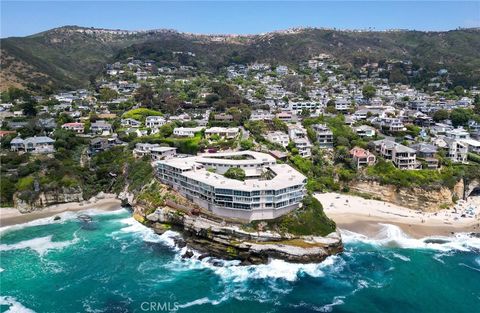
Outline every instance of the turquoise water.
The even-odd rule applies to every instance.
[[[90,211],[93,221],[89,223],[78,221],[75,213],[64,213],[61,221],[46,219],[23,225],[2,229],[0,235],[0,271],[1,285],[0,312],[163,312],[176,310],[180,312],[443,312],[480,312],[480,239],[461,235],[440,241],[408,239],[396,226],[384,225],[383,240],[370,240],[355,233],[343,232],[346,247],[343,255],[331,257],[321,264],[297,265],[274,260],[268,265],[242,267],[233,262],[222,262],[222,266],[214,266],[212,260],[181,260],[182,251],[175,247],[172,238],[178,234],[171,232],[159,236],[134,221],[126,210],[105,213]]]

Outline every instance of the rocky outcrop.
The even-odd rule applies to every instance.
[[[183,235],[184,244],[206,255],[218,258],[241,260],[243,265],[267,263],[270,258],[280,259],[295,263],[315,263],[323,261],[327,256],[343,252],[343,247],[340,234],[336,232],[332,233],[325,237],[311,236],[295,236],[287,234],[281,234],[270,232],[253,232],[242,229],[241,224],[230,223],[214,220],[203,216],[190,214],[168,207],[159,208],[146,216],[143,212],[150,211],[136,205],[134,216],[138,220],[151,227],[158,233],[162,233],[167,230],[174,229],[180,231]]]
[[[22,213],[26,213],[34,211],[43,209],[47,206],[62,203],[83,201],[83,190],[79,187],[63,187],[58,189],[47,191],[38,192],[38,194],[33,195],[29,194],[27,198],[35,200],[23,200],[26,198],[20,193],[14,194],[14,207],[18,209]]]
[[[357,181],[350,184],[350,190],[370,195],[381,200],[409,208],[422,211],[433,212],[452,205],[455,198],[459,199],[463,198],[463,181],[461,181],[451,190],[445,187],[439,188],[430,188],[412,187],[408,188],[389,185],[381,185],[380,183],[373,181]]]

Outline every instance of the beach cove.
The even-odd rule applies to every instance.
[[[333,193],[316,193],[315,197],[323,204],[324,210],[328,217],[334,220],[339,228],[356,232],[363,234],[367,236],[374,237],[383,229],[382,224],[388,224],[395,225],[411,237],[418,238],[435,235],[447,236],[459,232],[480,232],[480,197],[471,197],[466,201],[460,200],[456,207],[456,213],[455,208],[447,209],[436,212],[424,212],[420,210],[413,210],[383,201],[367,199],[357,196],[347,194]]]

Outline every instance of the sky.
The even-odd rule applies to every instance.
[[[66,25],[131,30],[138,30],[168,28],[184,32],[216,34],[255,34],[295,27],[322,27],[342,29],[364,29],[383,30],[388,29],[449,30],[461,27],[480,27],[480,0],[472,1],[298,1],[180,1],[22,1],[8,1],[0,0],[1,17],[0,28],[0,37],[24,36]]]

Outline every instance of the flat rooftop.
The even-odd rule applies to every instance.
[[[159,161],[158,164],[166,164],[183,170],[182,176],[207,184],[216,188],[232,189],[245,191],[262,190],[273,190],[285,188],[294,185],[304,184],[306,177],[292,167],[286,164],[276,164],[275,158],[268,154],[252,151],[242,151],[238,152],[207,154],[184,158],[174,158],[167,160]],[[203,164],[216,164],[234,167],[237,165],[246,165],[250,164],[263,166],[261,168],[253,169],[246,169],[249,171],[256,171],[260,176],[262,168],[265,171],[270,170],[275,176],[270,179],[247,179],[243,181],[228,178],[220,174],[209,172]],[[231,159],[228,157],[241,157],[246,155],[249,159]],[[250,177],[253,173],[248,173]]]

